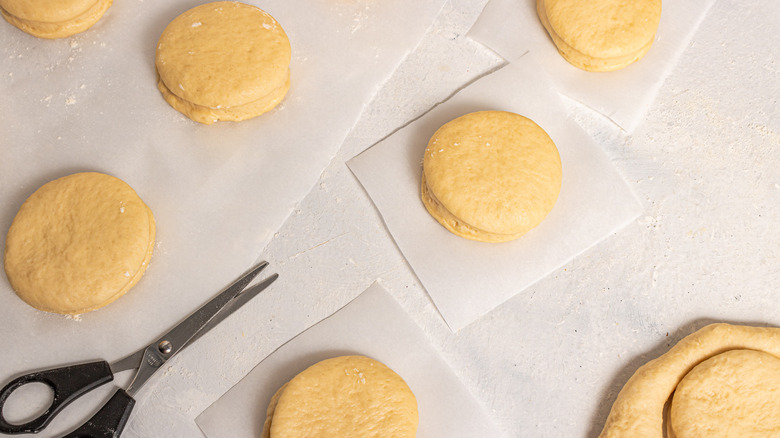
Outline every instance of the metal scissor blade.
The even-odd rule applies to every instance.
[[[120,372],[132,369],[138,368],[140,364],[143,357],[144,349],[136,352],[117,361],[110,364],[111,373],[116,374]]]
[[[268,287],[272,283],[277,279],[279,275],[275,273],[270,276],[259,283],[252,286],[244,290],[224,307],[223,310],[216,315],[194,336],[190,340],[188,344],[194,343],[202,336],[221,322],[242,306]]]
[[[247,286],[269,263],[261,262],[219,294],[201,307],[168,332],[146,347],[143,351],[143,356],[137,373],[127,390],[130,395],[134,394],[163,364],[187,345],[191,339],[205,327],[223,308],[240,294]]]

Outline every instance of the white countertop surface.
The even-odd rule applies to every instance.
[[[642,363],[666,351],[675,341],[712,321],[780,326],[780,305],[774,295],[780,282],[780,90],[780,3],[756,0],[719,0],[709,13],[636,131],[628,137],[604,118],[572,103],[578,122],[597,140],[646,206],[638,220],[457,333],[451,332],[403,259],[369,199],[345,162],[481,75],[501,66],[501,58],[465,37],[485,1],[450,0],[435,25],[373,101],[316,184],[264,250],[257,252],[281,275],[278,282],[177,357],[139,393],[139,401],[123,437],[201,437],[193,419],[280,345],[343,306],[376,280],[394,296],[508,437],[596,437],[621,386]]]

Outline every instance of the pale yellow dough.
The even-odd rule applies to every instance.
[[[147,268],[154,248],[155,224],[152,213],[132,188],[118,178],[100,173],[89,172],[74,174],[57,179],[42,186],[23,203],[12,223],[7,235],[5,250],[5,270],[10,283],[20,298],[32,306],[43,311],[65,314],[79,314],[94,310],[113,302],[137,283]]]
[[[269,405],[266,411],[266,418],[264,422],[262,431],[261,438],[270,438],[271,424],[272,424],[273,416],[275,412],[276,406],[281,395],[284,391],[288,384],[286,383],[276,391],[270,400]]]
[[[415,436],[418,423],[417,402],[412,392],[402,378],[389,368],[376,360],[363,356],[342,356],[321,361],[298,374],[275,394],[269,406],[262,436],[273,438],[410,438]]]
[[[537,12],[542,23],[562,56],[570,63],[579,68],[590,71],[611,71],[623,68],[641,59],[649,50],[655,38],[661,15],[661,0],[537,0]]]
[[[743,438],[780,437],[780,358],[764,352],[753,350],[732,350],[714,356],[697,365],[678,384],[672,400],[670,422],[673,433],[677,438],[724,438],[728,437]]]
[[[166,27],[158,42],[155,65],[158,73],[158,87],[167,103],[196,122],[210,124],[220,120],[239,121],[258,116],[276,107],[283,99],[289,89],[291,49],[288,38],[281,26],[272,16],[256,7],[237,2],[224,1],[203,4],[187,11],[177,17]]]
[[[778,384],[778,364],[775,359],[780,358],[780,328],[766,328],[742,326],[720,323],[707,326],[684,338],[666,353],[640,367],[623,387],[612,407],[600,437],[605,438],[664,438],[664,406],[676,389],[682,390],[683,398],[672,401],[670,428],[674,435],[675,421],[679,421],[679,438],[695,436],[754,436],[749,434],[729,434],[729,430],[737,431],[740,424],[744,424],[747,420],[729,417],[725,412],[739,412],[739,416],[747,416],[759,426],[763,423],[768,426],[769,433],[761,436],[780,436],[778,425]],[[754,388],[729,399],[714,400],[715,387],[724,384],[722,376],[740,377],[748,388]],[[724,435],[689,435],[689,427],[711,427],[728,432]],[[720,409],[721,414],[701,418],[695,411],[702,408],[706,410]],[[692,420],[707,422],[694,426],[689,420],[692,415],[698,417]],[[765,422],[766,412],[776,416]],[[774,378],[763,380],[765,376],[774,372]],[[703,368],[695,369],[700,363]]]
[[[430,139],[424,155],[421,188],[422,201],[428,211],[437,221],[454,234],[469,239],[487,242],[503,242],[519,238],[541,223],[555,205],[562,184],[562,166],[557,148],[545,131],[530,119],[510,112],[498,111],[480,111],[461,116],[441,126]]]
[[[0,0],[0,12],[7,21],[16,27],[27,33],[37,37],[51,39],[68,37],[86,30],[96,23],[104,14],[112,4],[112,0]]]

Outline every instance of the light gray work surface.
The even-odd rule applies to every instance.
[[[683,336],[711,321],[780,325],[780,307],[775,296],[780,280],[780,69],[779,3],[756,0],[718,0],[637,130],[628,137],[600,116],[573,105],[578,122],[600,143],[647,207],[640,219],[459,332],[451,333],[400,254],[367,195],[343,163],[478,76],[500,66],[502,60],[463,36],[479,13],[482,2],[453,0],[426,38],[374,100],[318,182],[259,257],[269,260],[281,280],[176,358],[142,391],[125,437],[200,437],[193,419],[278,346],[349,302],[376,279],[395,297],[509,437],[596,437],[617,393],[638,366],[664,352]]]

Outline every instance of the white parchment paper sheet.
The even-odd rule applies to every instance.
[[[482,437],[501,437],[501,433],[427,339],[425,334],[408,316],[393,298],[376,283],[345,307],[288,342],[262,361],[243,379],[211,406],[197,417],[196,422],[208,438],[239,438],[260,436],[268,403],[278,388],[309,366],[321,360],[341,355],[358,354],[374,358],[391,368],[405,380],[417,398],[420,421],[417,436],[421,438]]]
[[[470,85],[446,102],[348,162],[349,166],[371,197],[398,246],[451,329],[459,330],[636,218],[641,211],[641,205],[599,146],[567,115],[558,96],[530,54]],[[510,111],[529,117],[547,131],[559,149],[563,168],[562,189],[554,209],[540,225],[518,240],[497,244],[472,241],[451,234],[428,214],[420,199],[421,160],[429,138],[444,123],[466,113],[489,109]]]
[[[621,70],[610,72],[587,72],[573,66],[562,58],[540,22],[536,10],[536,0],[491,0],[476,23],[469,32],[469,36],[494,50],[510,62],[528,51],[533,52],[552,80],[559,92],[603,114],[625,131],[631,133],[642,119],[656,95],[658,90],[685,49],[715,0],[663,0],[661,20],[654,44],[643,59]]]
[[[156,338],[250,267],[297,202],[310,190],[373,95],[425,33],[445,0],[377,2],[371,0],[247,1],[271,13],[287,31],[292,46],[291,89],[280,107],[258,118],[240,123],[221,122],[211,126],[196,124],[168,106],[156,88],[154,57],[158,37],[172,18],[203,1],[185,0],[152,1],[125,0],[115,2],[100,22],[86,32],[64,40],[38,40],[0,20],[0,170],[0,246],[20,204],[46,181],[78,171],[101,171],[115,175],[132,186],[153,211],[157,224],[157,245],[149,269],[135,288],[111,305],[75,321],[34,310],[17,298],[4,275],[0,277],[0,329],[0,382],[27,370],[98,359],[116,360]]]

